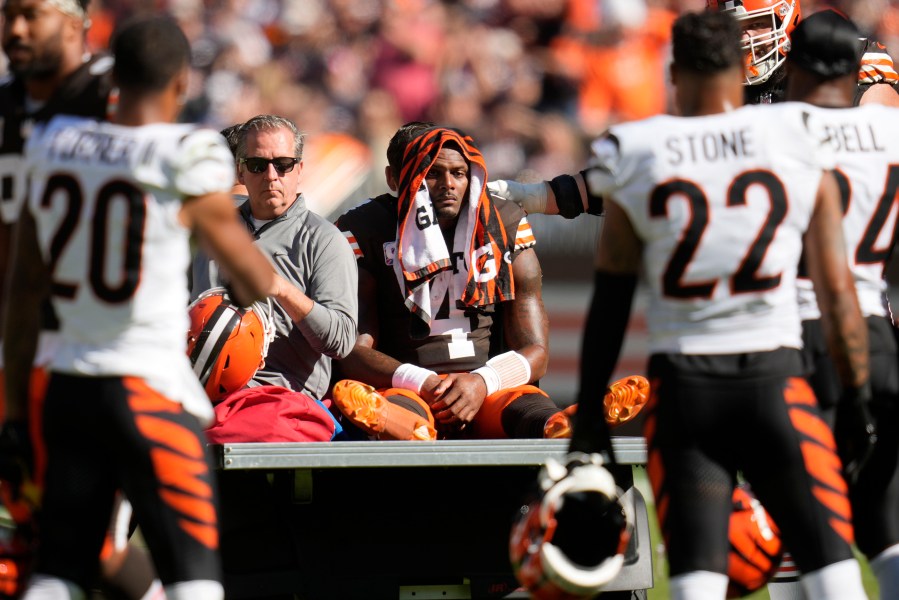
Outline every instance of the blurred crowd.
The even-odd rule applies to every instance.
[[[266,112],[291,117],[309,136],[308,178],[322,200],[304,190],[323,215],[337,211],[348,197],[382,192],[386,142],[400,124],[409,120],[430,120],[459,127],[473,136],[486,156],[491,177],[535,181],[583,168],[589,140],[614,122],[645,117],[669,109],[667,68],[670,23],[680,11],[704,9],[706,0],[92,0],[91,48],[103,50],[116,23],[135,13],[167,11],[178,18],[194,47],[192,89],[184,118],[220,128]],[[830,2],[800,0],[804,14],[835,4],[853,17],[863,28],[899,51],[899,1],[878,0]]]

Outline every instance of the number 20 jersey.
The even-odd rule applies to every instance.
[[[801,347],[796,281],[803,236],[811,217],[823,169],[833,167],[831,154],[819,144],[805,104],[785,103],[776,105],[748,106],[722,114],[686,118],[665,115],[617,126],[593,144],[594,159],[587,179],[594,193],[606,195],[624,210],[643,246],[642,264],[651,297],[647,318],[652,353],[717,354],[766,351],[782,347]]]
[[[189,231],[180,223],[179,212],[184,198],[229,191],[234,179],[233,156],[219,133],[186,125],[164,124],[130,127],[72,117],[57,117],[29,140],[25,154],[31,180],[27,207],[35,219],[42,256],[50,270],[52,303],[60,320],[59,347],[52,360],[51,370],[90,376],[125,375],[144,377],[169,397],[184,402],[189,411],[205,403],[200,411],[206,415],[209,403],[192,372],[186,354],[188,289],[186,275],[190,258]]]

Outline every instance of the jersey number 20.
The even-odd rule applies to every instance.
[[[51,290],[53,295],[70,299],[75,297],[78,291],[78,284],[59,280],[56,271],[57,265],[83,218],[88,229],[87,263],[88,267],[87,280],[92,291],[99,299],[111,303],[121,303],[132,297],[138,286],[142,255],[144,224],[146,217],[146,207],[143,195],[137,187],[123,180],[112,180],[101,187],[93,205],[93,214],[82,215],[84,199],[81,187],[75,178],[66,174],[55,174],[48,179],[41,201],[41,208],[48,209],[54,201],[64,199],[66,204],[63,216],[51,239],[49,251],[49,269],[52,277]],[[111,210],[117,202],[123,202],[127,215],[126,231],[124,237],[124,255],[122,259],[122,273],[112,282],[107,280],[106,271]]]

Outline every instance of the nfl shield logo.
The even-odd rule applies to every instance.
[[[392,266],[394,262],[397,252],[396,241],[391,242],[383,243],[383,248],[385,263],[388,266]]]

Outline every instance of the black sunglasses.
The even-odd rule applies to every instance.
[[[273,165],[278,173],[283,175],[292,171],[294,167],[300,160],[299,158],[287,157],[278,157],[271,159],[259,157],[240,158],[241,163],[245,164],[249,172],[256,174],[262,173],[266,171],[269,164]]]

